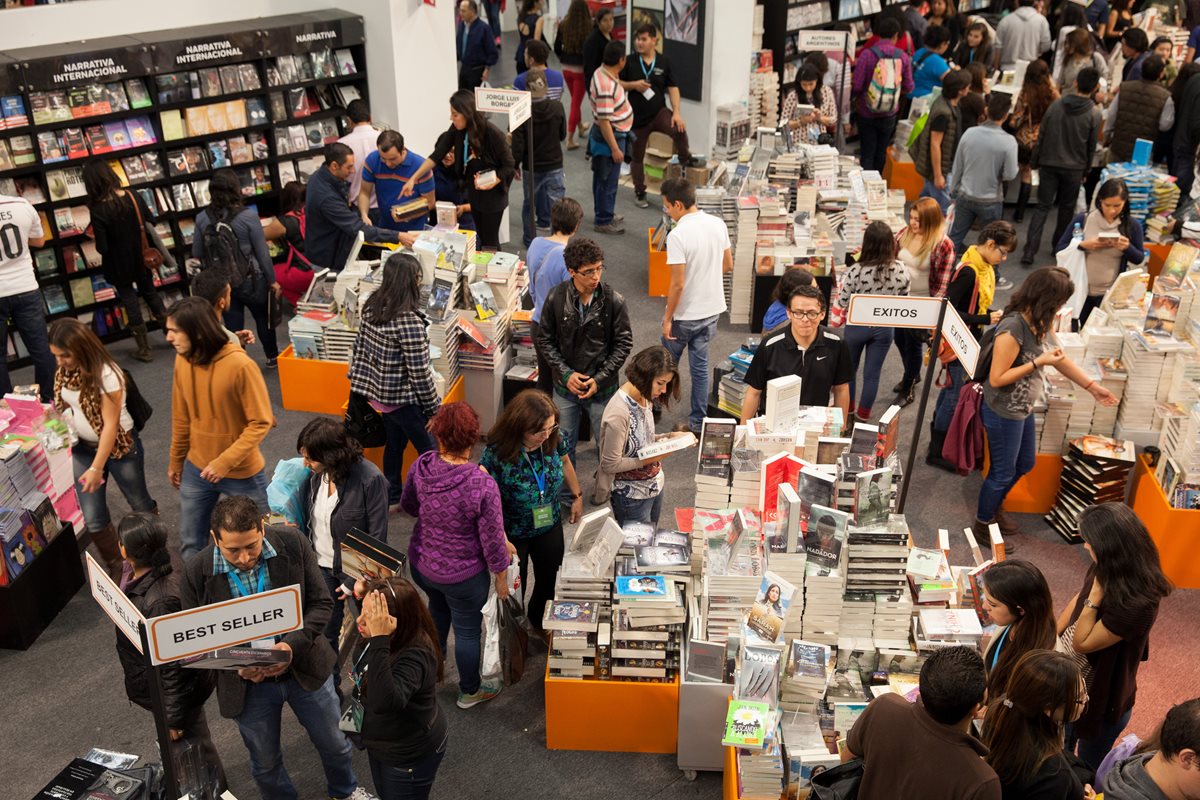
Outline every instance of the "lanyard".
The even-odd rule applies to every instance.
[[[524,453],[526,461],[530,468],[539,489],[539,498],[544,497],[546,479],[546,475],[544,458],[542,459],[543,471],[540,475],[529,456],[528,451]]]
[[[657,55],[654,56],[648,71],[643,59],[639,58],[639,61],[645,78],[648,82],[655,69],[657,60]]]
[[[465,171],[468,159],[469,134],[464,131],[463,157],[462,164],[464,171]]]
[[[1006,626],[1000,637],[997,641],[995,649],[993,651],[993,656],[991,665],[991,669],[994,670],[997,663],[999,654],[1011,626]]]
[[[249,588],[249,582],[243,582],[236,568],[232,574],[235,580],[236,594],[239,597],[247,597],[253,594],[262,593],[264,589],[266,572],[264,564],[261,560],[256,568],[258,577],[256,590],[252,593]]]

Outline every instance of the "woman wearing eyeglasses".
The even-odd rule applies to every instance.
[[[564,481],[572,498],[569,521],[576,523],[582,512],[582,492],[565,443],[558,432],[559,410],[546,394],[535,389],[526,389],[508,403],[490,431],[480,463],[494,478],[500,490],[506,534],[516,549],[520,567],[522,595],[527,584],[527,564],[532,559],[536,585],[527,607],[528,619],[540,633],[545,606],[554,594],[556,575],[565,554],[559,494]]]
[[[1095,796],[1090,785],[1085,787],[1075,774],[1064,753],[1064,727],[1079,718],[1088,702],[1087,688],[1079,668],[1069,656],[1049,650],[1035,650],[1024,655],[1016,664],[1005,686],[1004,695],[990,702],[983,725],[982,738],[989,751],[985,759],[1001,780],[1002,800],[1078,800]]]

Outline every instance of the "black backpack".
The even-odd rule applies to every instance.
[[[125,395],[125,403],[137,431],[142,431],[153,413],[153,408],[141,393],[133,377],[128,370],[122,369],[124,379]]]
[[[209,208],[209,223],[202,232],[204,251],[201,270],[216,269],[223,270],[229,277],[232,292],[241,296],[247,297],[255,295],[256,264],[243,250],[232,226],[232,218],[224,211],[218,216]]]

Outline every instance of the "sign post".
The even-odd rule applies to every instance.
[[[529,121],[529,129],[527,139],[527,149],[528,167],[524,176],[526,201],[531,212],[534,216],[534,231],[536,235],[536,215],[533,132],[531,117],[532,95],[527,91],[477,87],[475,91],[476,107],[478,111],[492,113],[505,113],[508,117],[510,131]],[[521,226],[524,233],[524,218]]]

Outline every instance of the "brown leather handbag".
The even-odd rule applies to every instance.
[[[155,272],[164,264],[163,254],[155,247],[150,246],[146,232],[145,223],[140,212],[140,206],[130,190],[126,191],[133,205],[138,221],[141,239],[143,263],[146,269]]]

